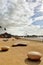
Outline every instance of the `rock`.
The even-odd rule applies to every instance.
[[[19,46],[27,46],[27,43],[16,43],[12,45],[12,47]]]
[[[8,41],[8,38],[4,38],[6,39],[3,39],[3,41]]]
[[[42,57],[41,53],[33,51],[30,52],[29,51],[27,55],[30,60],[40,60],[41,56]]]
[[[3,46],[2,48],[1,46],[1,51],[5,51],[9,50],[10,47],[8,46]]]

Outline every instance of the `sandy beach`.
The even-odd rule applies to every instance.
[[[26,40],[28,39],[24,40],[26,39],[21,39],[9,38],[8,41],[4,41],[4,38],[0,38],[0,65],[43,65],[43,42],[31,40]],[[41,53],[42,55],[41,61],[37,61],[36,63],[36,61],[32,61],[28,60],[27,55],[27,53],[30,51],[37,51]],[[15,43],[20,43],[18,42],[23,43],[27,43],[27,46],[21,46],[13,47],[11,46]],[[9,50],[5,52],[1,51],[1,47],[4,46],[9,46],[11,48]]]

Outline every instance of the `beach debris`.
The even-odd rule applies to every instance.
[[[28,51],[27,57],[28,55],[28,59],[33,60],[40,60],[40,59],[42,56],[42,54],[38,52],[34,51],[30,51],[29,53]]]
[[[2,48],[1,46],[1,51],[8,51],[10,47],[8,46],[3,46]]]
[[[27,43],[16,43],[12,45],[12,47],[19,46],[27,46]]]

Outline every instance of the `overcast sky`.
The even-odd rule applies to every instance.
[[[7,28],[7,32],[15,35],[27,35],[28,34],[33,35],[31,34],[39,35],[43,35],[43,0],[0,0],[0,26],[2,26],[2,29],[0,29],[0,33],[5,32],[3,28],[6,27]]]

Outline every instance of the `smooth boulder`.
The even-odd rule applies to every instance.
[[[8,46],[3,46],[2,48],[1,46],[1,51],[5,51],[9,50],[10,47]]]
[[[27,46],[27,43],[16,43],[12,45],[12,47],[19,46]]]
[[[42,56],[43,55],[39,52],[31,51],[30,53],[29,51],[27,55],[30,60],[40,60],[40,59]]]

